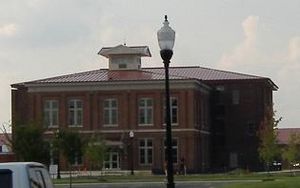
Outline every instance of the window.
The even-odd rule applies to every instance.
[[[250,136],[255,136],[256,134],[256,127],[254,123],[255,122],[249,121],[251,122],[248,122],[246,126],[247,126],[246,129],[247,134]]]
[[[58,127],[59,118],[58,117],[59,111],[58,107],[59,105],[58,100],[46,100],[44,103],[44,125],[47,127]]]
[[[103,168],[108,170],[109,169],[119,169],[120,160],[119,157],[119,153],[115,151],[110,151],[106,153],[105,153],[103,165]]]
[[[30,181],[30,187],[33,188],[53,188],[52,181],[51,183],[51,178],[48,173],[46,169],[39,167],[33,166],[29,166],[28,170]]]
[[[230,152],[229,155],[229,166],[230,168],[234,168],[238,167],[238,154],[235,152]]]
[[[10,151],[10,147],[6,144],[2,144],[0,147],[0,153],[9,153]]]
[[[13,188],[13,184],[12,171],[8,169],[0,169],[0,187],[3,188]]]
[[[153,99],[149,98],[141,98],[138,103],[139,107],[139,124],[142,125],[151,125],[153,122]]]
[[[173,125],[177,125],[178,123],[178,99],[175,97],[171,97],[170,100],[170,112],[171,124]],[[165,111],[166,107],[165,106],[165,101],[164,104],[164,113],[163,111],[164,116],[165,124],[166,122],[166,116]]]
[[[82,154],[79,152],[75,152],[73,156],[72,157],[71,164],[77,166],[77,165],[81,165],[82,163]]]
[[[104,102],[103,110],[104,112],[104,123],[105,125],[116,126],[118,123],[118,104],[116,99],[110,98],[112,99],[105,99]]]
[[[140,164],[144,165],[148,165],[152,164],[153,156],[153,146],[152,139],[146,139],[148,138],[144,139],[143,139],[139,141],[139,160]]]
[[[173,163],[177,163],[178,161],[178,141],[177,139],[173,139],[172,142],[172,153]],[[165,160],[167,160],[167,153],[166,148],[167,150],[166,143],[166,139],[164,143],[165,153]]]
[[[215,104],[219,105],[223,105],[225,101],[225,95],[224,97],[225,91],[225,86],[223,85],[218,85],[217,87],[216,85],[215,91],[213,95],[215,103]]]
[[[222,85],[218,85],[217,87],[216,85],[216,90],[219,91],[224,91],[225,89],[226,88]]]
[[[122,69],[126,69],[127,68],[127,64],[119,64],[119,68]]]
[[[76,127],[76,126],[81,127],[83,122],[83,107],[82,100],[76,99],[71,99],[73,100],[69,100],[68,106],[69,116],[68,122],[70,127],[71,126]]]
[[[239,90],[233,90],[232,93],[232,104],[237,105],[239,104],[240,98],[240,94]]]

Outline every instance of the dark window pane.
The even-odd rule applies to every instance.
[[[77,103],[77,108],[82,108],[82,102],[80,101],[76,101]]]
[[[12,180],[12,171],[7,169],[0,169],[0,187],[3,188],[11,188],[13,187]]]
[[[140,99],[139,101],[139,105],[140,107],[144,107],[145,105],[145,100],[144,99]]]
[[[150,147],[152,146],[152,140],[148,140],[147,146]]]
[[[144,147],[145,145],[145,141],[144,140],[140,140],[140,147]]]
[[[113,107],[117,107],[117,102],[114,98],[114,100],[111,100],[111,106]]]
[[[148,163],[151,164],[152,162],[152,149],[148,149],[148,154],[147,152],[148,159]]]
[[[152,107],[152,103],[153,103],[152,99],[147,99],[147,106]]]
[[[58,109],[58,101],[52,101],[52,108],[57,109]]]
[[[145,164],[145,152],[142,148],[140,151],[140,162],[141,164]]]

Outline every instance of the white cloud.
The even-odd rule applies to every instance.
[[[277,80],[278,78],[279,91],[281,94],[276,97],[278,101],[280,101],[278,105],[282,112],[283,120],[283,125],[287,125],[295,127],[299,125],[297,119],[299,119],[300,110],[299,106],[300,104],[297,98],[300,94],[299,86],[300,84],[299,76],[300,68],[300,36],[297,36],[290,39],[289,41],[287,53],[283,57],[278,60],[283,62],[280,67],[278,71]],[[289,98],[290,100],[286,99]]]
[[[295,120],[300,112],[299,105],[296,98],[293,100],[286,100],[287,95],[292,98],[300,95],[299,84],[300,86],[300,81],[298,77],[300,70],[300,36],[290,37],[286,46],[281,47],[279,51],[274,49],[268,44],[264,38],[258,37],[258,24],[259,18],[255,16],[249,16],[241,24],[244,36],[243,40],[234,47],[232,51],[223,53],[218,63],[218,67],[227,70],[229,69],[237,71],[255,74],[263,76],[269,76],[279,87],[279,91],[274,93],[275,97],[274,100],[275,106],[275,110],[280,109],[277,114],[283,117],[283,121],[281,122],[280,127],[293,127],[297,126]],[[257,44],[261,44],[266,43],[269,52],[257,47]]]
[[[298,78],[300,70],[300,36],[295,36],[297,37],[294,37],[289,40],[287,53],[282,57],[279,60],[283,62],[281,67],[278,71],[278,78],[284,83],[290,83],[288,84],[283,84],[282,88],[283,87],[286,87],[286,89],[291,90],[299,90],[299,89],[300,81]],[[291,83],[294,83],[292,87]]]
[[[246,47],[253,47],[253,45],[255,45],[257,33],[257,27],[259,19],[257,16],[248,16],[242,23],[243,30],[245,35],[245,39],[244,44]]]
[[[28,2],[27,2],[29,7],[36,8],[37,8],[46,0],[28,0]]]
[[[257,27],[259,19],[257,16],[248,16],[242,23],[242,25],[244,33],[244,38],[242,42],[235,47],[232,51],[233,52],[223,54],[219,63],[218,66],[223,69],[230,69],[237,66],[238,65],[247,63],[249,60],[258,55],[255,47],[257,38]]]
[[[6,24],[2,26],[0,26],[0,37],[3,36],[7,36],[9,37],[15,35],[17,31],[17,27],[16,24],[10,23],[11,24]]]
[[[299,62],[300,58],[300,36],[296,36],[298,37],[292,37],[294,38],[290,39],[288,47],[288,60],[293,61],[293,62],[298,60]]]
[[[10,115],[11,108],[10,105],[10,92],[11,92],[10,88],[10,84],[11,84],[14,77],[15,76],[10,73],[1,72],[0,77],[1,82],[0,83],[0,88],[2,88],[0,91],[0,106],[2,107],[6,106],[5,110],[0,109],[0,117],[3,119],[0,119],[0,127],[4,124],[9,122],[11,116]]]

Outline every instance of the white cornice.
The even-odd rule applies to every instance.
[[[85,82],[75,83],[43,83],[27,84],[24,86],[28,87],[28,92],[55,92],[90,91],[105,91],[128,90],[147,90],[160,89],[160,90],[165,88],[165,81],[161,80],[153,81],[138,80],[136,81],[118,81],[96,82],[91,82],[83,83]],[[170,89],[196,89],[205,92],[209,91],[209,87],[197,80],[170,80]]]

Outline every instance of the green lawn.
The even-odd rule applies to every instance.
[[[299,188],[300,186],[300,177],[284,177],[286,178],[282,178],[274,179],[269,181],[265,181],[252,183],[236,183],[225,186],[224,188]]]
[[[73,183],[103,183],[122,182],[135,182],[133,181],[140,182],[147,181],[149,182],[162,181],[164,180],[164,176],[157,176],[151,175],[147,176],[143,175],[142,176],[138,175],[125,175],[121,176],[108,176],[90,177],[73,177],[72,180]],[[68,178],[64,178],[60,179],[55,179],[53,180],[54,184],[62,184],[69,183],[70,179]]]
[[[204,174],[198,175],[176,176],[174,177],[175,181],[208,181],[231,180],[257,180],[261,182],[237,183],[232,183],[224,188],[296,188],[300,187],[300,178],[299,174],[295,174],[297,175],[292,177],[290,173],[268,174],[246,173],[227,173],[225,174]],[[110,176],[88,177],[80,177],[72,178],[72,183],[97,183],[126,182],[134,182],[132,181],[141,182],[161,182],[165,180],[165,176],[161,175],[124,175],[122,176]],[[66,184],[70,182],[68,178],[58,180],[54,180],[54,184]]]

